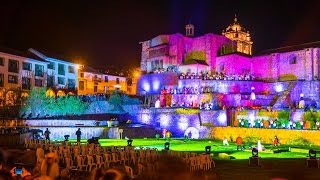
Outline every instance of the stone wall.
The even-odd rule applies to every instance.
[[[251,128],[229,127],[215,127],[211,129],[211,138],[213,138],[223,140],[225,136],[230,142],[231,138],[234,142],[239,135],[245,140],[247,138],[261,139],[261,143],[264,144],[272,144],[275,136],[279,137],[279,142],[282,144],[290,144],[299,143],[298,140],[306,140],[315,145],[320,145],[320,131],[314,130],[297,130],[275,129],[267,129]]]
[[[197,114],[178,114],[176,109],[158,109],[152,108],[150,109],[145,109],[136,114],[132,117],[133,123],[139,123],[149,125],[161,130],[166,129],[173,133],[173,137],[183,137],[185,133],[191,129],[196,129],[197,133],[198,133],[200,138],[206,137],[208,132],[208,128],[212,126],[227,126],[227,119],[226,112],[222,110],[218,111],[201,111]]]
[[[222,56],[216,58],[216,71],[220,72],[223,71],[227,74],[232,75],[236,75],[249,74],[251,71],[251,61],[249,57],[241,56],[237,54],[231,54]],[[223,65],[224,70],[220,69],[222,68]]]

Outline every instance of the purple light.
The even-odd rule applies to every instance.
[[[170,123],[171,119],[171,116],[165,114],[161,114],[160,117],[160,123],[161,127],[168,127]]]
[[[143,89],[147,92],[151,91],[150,90],[150,84],[146,81],[144,81],[143,84]]]
[[[151,118],[149,114],[142,114],[141,120],[143,122],[141,123],[148,124],[150,123],[150,121]]]
[[[184,134],[185,136],[189,136],[190,132],[191,134],[191,139],[199,139],[200,135],[199,130],[197,128],[193,127],[189,127],[189,129],[188,127]]]
[[[284,89],[282,84],[277,84],[275,87],[275,91],[278,92],[282,92]]]
[[[220,113],[218,117],[218,122],[221,124],[225,124],[227,121],[227,117],[225,113]]]
[[[160,87],[160,81],[157,79],[153,81],[153,86],[152,84],[153,88],[153,91],[158,91]]]
[[[179,121],[178,125],[181,130],[186,130],[188,128],[189,124],[188,123],[188,119],[185,117],[181,117],[179,120]]]

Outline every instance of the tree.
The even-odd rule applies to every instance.
[[[36,116],[42,117],[48,115],[48,116],[71,115],[79,115],[83,113],[88,106],[87,102],[82,102],[81,99],[76,96],[69,96],[69,95],[57,97],[57,98],[49,96],[46,96],[46,88],[33,88],[29,96],[26,101],[26,105],[22,108],[22,112],[20,112],[21,114],[25,113],[26,114],[32,113],[32,117],[38,117]]]
[[[114,107],[110,110],[113,111],[122,112],[123,110],[121,106],[122,104],[122,99],[120,95],[116,92],[115,91],[113,92],[112,93],[109,99],[109,104],[113,106]]]

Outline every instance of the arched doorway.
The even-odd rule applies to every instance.
[[[46,92],[46,97],[55,97],[56,96],[54,91],[52,89],[48,89]]]
[[[57,96],[65,96],[66,95],[64,91],[60,90],[57,92]]]
[[[8,106],[12,106],[16,105],[16,102],[18,98],[17,94],[13,91],[11,90],[7,91],[7,92],[5,96],[5,104]]]

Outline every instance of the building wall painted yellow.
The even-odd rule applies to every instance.
[[[79,82],[78,95],[87,95],[98,94],[102,93],[103,94],[107,94],[114,90],[118,89],[119,90],[125,93],[127,93],[127,82],[125,77],[116,76],[104,74],[88,72],[85,72],[81,71],[78,76]],[[117,81],[118,78],[118,83]]]

